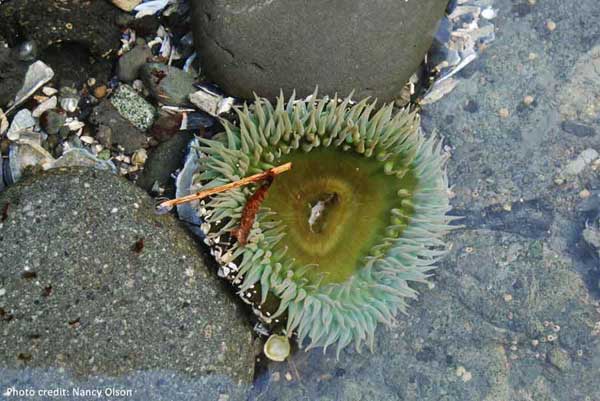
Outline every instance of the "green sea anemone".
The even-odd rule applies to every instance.
[[[263,185],[249,186],[218,194],[200,204],[199,208],[207,243],[228,277],[237,287],[242,298],[253,303],[267,321],[287,321],[283,331],[289,336],[296,332],[300,344],[309,343],[307,348],[337,344],[337,354],[352,341],[359,352],[363,341],[373,347],[375,327],[379,323],[391,324],[398,311],[405,312],[408,299],[416,297],[417,292],[408,286],[410,281],[425,282],[434,264],[447,250],[441,238],[449,229],[447,182],[445,171],[446,156],[436,138],[425,139],[420,131],[418,113],[404,110],[395,113],[391,104],[375,110],[375,104],[365,100],[353,105],[351,99],[317,99],[316,94],[305,100],[296,101],[293,96],[286,104],[281,96],[274,107],[267,99],[257,99],[252,106],[238,109],[239,127],[224,120],[225,131],[212,139],[201,139],[199,169],[194,178],[195,183],[204,189],[225,184],[287,162],[293,162],[292,170],[275,178],[257,214],[245,244],[239,242],[231,235],[238,228],[247,200]]]

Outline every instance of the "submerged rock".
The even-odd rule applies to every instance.
[[[195,43],[200,54],[203,68],[209,78],[223,87],[229,94],[250,99],[254,92],[262,96],[274,98],[282,88],[288,96],[294,88],[299,96],[309,95],[318,84],[321,94],[348,95],[353,89],[358,98],[372,96],[386,101],[394,98],[417,69],[431,45],[438,21],[443,16],[448,0],[399,1],[395,0],[366,1],[346,0],[327,2],[313,0],[301,2],[293,0],[266,1],[250,0],[193,0],[192,26],[195,31]]]
[[[204,263],[197,246],[171,216],[155,216],[153,201],[138,188],[123,179],[108,173],[84,169],[60,169],[24,180],[0,194],[0,210],[5,210],[0,227],[1,288],[0,307],[0,387],[9,386],[15,378],[22,378],[26,369],[41,369],[64,377],[75,375],[80,377],[111,376],[120,379],[143,372],[154,376],[152,383],[163,381],[165,389],[181,379],[190,378],[205,385],[199,387],[206,399],[217,400],[220,394],[227,393],[232,401],[241,399],[239,383],[249,383],[253,370],[253,352],[251,331],[237,304],[223,290],[218,280]],[[149,383],[124,380],[126,386],[145,388]],[[42,374],[31,377],[35,383]]]
[[[137,182],[139,186],[149,192],[157,182],[160,187],[164,187],[168,194],[174,194],[174,181],[172,175],[178,168],[182,168],[188,144],[193,137],[192,133],[186,132],[181,132],[162,143],[152,150],[141,174]]]

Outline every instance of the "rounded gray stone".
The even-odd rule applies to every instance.
[[[159,380],[167,384],[184,380],[212,401],[227,393],[231,400],[243,399],[244,384],[251,383],[254,363],[251,329],[237,304],[203,260],[197,245],[173,217],[155,215],[152,200],[140,189],[123,179],[109,173],[83,169],[62,169],[25,179],[0,195],[0,387],[35,371],[31,379],[46,377],[40,372],[51,372],[67,379],[72,375],[81,378],[103,377],[128,378],[151,374],[153,383],[140,384],[139,393]],[[136,386],[136,381],[123,381],[128,387]]]
[[[150,92],[155,101],[166,105],[179,106],[189,104],[189,95],[197,90],[194,86],[195,80],[192,74],[186,72],[178,68],[159,63],[148,63],[140,67],[139,73],[142,80]]]
[[[282,90],[288,95],[295,89],[299,96],[310,95],[318,84],[320,94],[332,94],[348,95],[353,89],[357,98],[371,96],[387,101],[395,97],[417,69],[430,46],[439,20],[443,16],[448,0],[334,0],[330,1],[308,0],[192,0],[193,14],[192,26],[203,69],[207,77],[223,87],[227,93],[245,98],[251,98],[254,92],[261,96],[273,98]]]
[[[134,81],[138,76],[139,70],[147,61],[152,55],[150,48],[144,43],[139,43],[131,50],[120,57],[117,66],[117,73],[118,77],[121,81],[130,82]]]

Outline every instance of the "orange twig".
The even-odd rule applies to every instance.
[[[234,182],[220,186],[197,192],[197,193],[166,201],[159,204],[158,208],[167,210],[177,205],[205,198],[209,196],[229,190],[237,188],[253,183],[258,182],[290,170],[292,166],[292,162],[289,162],[284,164]]]

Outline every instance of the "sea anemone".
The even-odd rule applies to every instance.
[[[367,99],[354,104],[350,98],[317,98],[316,94],[304,100],[290,99],[286,105],[282,95],[274,106],[266,99],[257,98],[251,107],[237,108],[238,125],[223,120],[224,131],[211,139],[200,139],[199,169],[194,176],[195,185],[204,189],[223,185],[287,162],[293,162],[291,171],[275,177],[272,183],[239,188],[215,195],[198,206],[206,241],[221,266],[222,274],[234,283],[243,299],[254,304],[257,312],[268,322],[280,322],[287,336],[297,334],[299,345],[308,344],[308,348],[337,345],[337,354],[352,341],[359,352],[364,341],[373,349],[375,327],[380,323],[390,324],[399,310],[405,313],[408,299],[415,298],[417,293],[408,282],[425,282],[434,264],[447,250],[442,238],[449,229],[447,182],[445,167],[447,157],[441,148],[441,141],[433,136],[427,139],[421,134],[418,113],[402,109],[395,114],[391,104],[378,108]],[[243,242],[236,233],[248,202],[257,202],[255,219]]]

